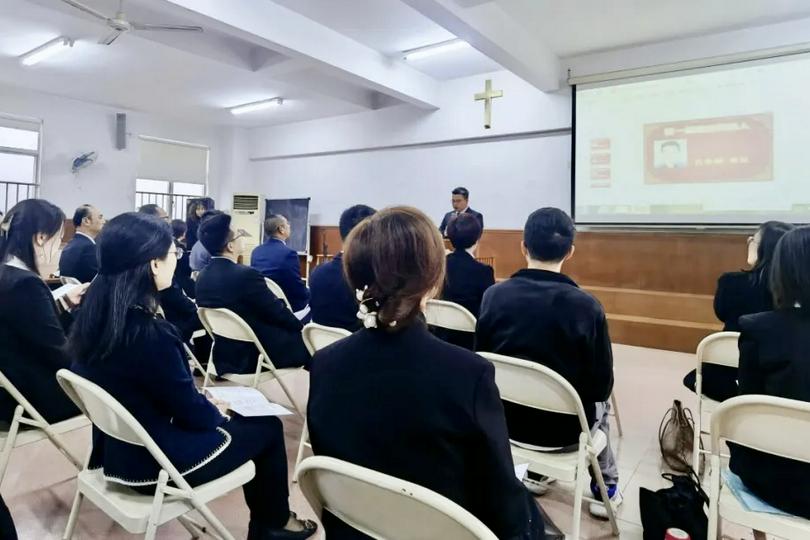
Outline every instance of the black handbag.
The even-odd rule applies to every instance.
[[[662,474],[662,477],[672,482],[672,487],[654,491],[640,487],[640,511],[644,540],[662,540],[665,536],[667,529],[672,528],[682,529],[689,534],[692,540],[703,540],[707,539],[708,521],[707,512],[710,499],[700,485],[699,479],[694,471],[690,468],[687,475]]]

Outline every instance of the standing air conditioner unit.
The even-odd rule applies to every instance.
[[[243,229],[252,236],[245,239],[245,250],[243,254],[243,264],[250,264],[250,259],[252,251],[261,244],[262,223],[263,221],[260,209],[260,205],[262,198],[259,194],[234,194],[232,202],[232,229]]]

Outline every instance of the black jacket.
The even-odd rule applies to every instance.
[[[230,436],[221,426],[227,421],[216,408],[196,389],[180,340],[173,327],[164,321],[155,319],[144,311],[134,309],[129,312],[128,324],[130,328],[139,327],[130,343],[114,351],[108,358],[90,365],[74,361],[72,370],[102,387],[121,403],[143,426],[180,472],[184,474],[215,459],[231,442]],[[160,467],[145,448],[127,443],[108,436],[94,428],[90,468],[103,468],[104,476],[110,481],[131,485],[146,485],[156,483]]]
[[[96,244],[92,240],[85,236],[77,233],[70,242],[66,245],[61,254],[59,262],[59,271],[61,276],[66,277],[73,277],[83,283],[88,283],[95,277],[98,272],[99,267]]]
[[[755,275],[750,272],[730,272],[724,274],[719,278],[714,301],[714,308],[717,318],[724,323],[724,331],[739,331],[740,327],[738,321],[741,316],[773,310],[773,300],[768,284],[767,275],[759,279],[754,279]]]
[[[195,303],[185,295],[178,283],[174,282],[171,287],[164,290],[159,293],[159,300],[164,312],[166,320],[173,324],[177,329],[184,342],[190,342],[193,332],[203,329],[202,324],[197,314],[197,307]]]
[[[446,234],[446,230],[447,226],[456,213],[454,210],[445,214],[439,227],[440,231],[443,236]],[[469,213],[476,217],[480,223],[482,230],[484,227],[484,219],[482,214],[469,207],[463,213]]]
[[[178,260],[174,276],[174,280],[175,282],[189,298],[194,299],[196,296],[196,286],[194,281],[191,277],[190,256],[190,248],[187,248],[185,244],[175,241],[175,246],[183,250],[183,256]]]
[[[456,303],[466,308],[476,317],[478,316],[483,295],[487,288],[495,283],[493,268],[477,261],[466,250],[457,250],[447,255],[447,267],[446,278],[442,294],[442,299]],[[431,328],[435,335],[448,342],[470,350],[474,350],[474,335],[469,333],[439,328]]]
[[[446,280],[442,295],[442,299],[454,302],[461,305],[467,309],[474,315],[478,317],[482,299],[485,291],[491,286],[495,284],[494,270],[491,266],[478,262],[466,250],[457,250],[447,255],[447,267]]]
[[[263,276],[256,270],[221,257],[214,257],[206,268],[200,272],[197,281],[197,303],[199,307],[226,308],[236,313],[252,328],[276,367],[290,367],[306,365],[310,355],[304,346],[301,334],[302,324],[286,306],[284,302],[276,297],[268,288]],[[218,375],[229,373],[254,373],[259,352],[252,343],[237,342],[223,338],[216,338],[213,353]]]
[[[741,333],[739,344],[740,355],[739,374],[739,384],[740,394],[763,394],[810,402],[810,363],[807,356],[810,351],[810,311],[795,309],[774,311],[745,316],[740,319]],[[810,492],[802,488],[810,482],[810,465],[761,453],[732,443],[730,467],[754,493],[767,502],[785,511],[810,519]]]
[[[354,331],[362,328],[362,322],[357,318],[358,306],[354,291],[352,291],[343,274],[342,261],[342,252],[335,256],[333,260],[322,264],[315,268],[309,279],[309,284],[311,295],[310,304],[313,322],[327,326],[343,328],[350,331]]]
[[[595,403],[606,401],[610,396],[613,385],[612,351],[605,314],[599,302],[565,275],[543,270],[525,269],[514,274],[511,278],[488,289],[484,295],[476,332],[476,350],[501,354],[530,360],[549,367],[564,377],[576,389],[583,404],[588,421],[592,424],[595,420]],[[577,417],[537,411],[510,403],[504,403],[511,439],[540,446],[563,446],[576,443],[581,430]]]
[[[63,325],[67,323],[70,316],[66,315],[60,320],[52,294],[45,282],[33,272],[3,264],[0,268],[0,352],[0,370],[49,423],[56,422],[78,415],[79,411],[61,389],[55,377],[57,370],[70,367],[70,360],[65,349],[66,337]],[[0,390],[0,420],[10,422],[17,404],[5,390]]]
[[[473,353],[445,343],[431,335],[421,321],[396,333],[364,329],[320,351],[313,357],[308,408],[308,425],[314,453],[338,458],[424,486],[456,502],[481,520],[501,539],[520,538],[528,526],[527,493],[515,476],[507,432],[492,365]],[[367,538],[326,513],[323,522],[329,540]]]

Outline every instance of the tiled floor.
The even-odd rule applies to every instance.
[[[694,407],[694,396],[681,386],[681,378],[695,364],[691,355],[617,345],[615,351],[616,392],[625,435],[619,439],[614,429],[611,435],[618,461],[624,502],[619,511],[621,538],[631,540],[642,539],[639,511],[638,494],[640,485],[655,489],[669,485],[660,476],[657,431],[661,418],[674,399],[681,399],[687,406]],[[2,489],[2,493],[13,515],[21,539],[59,539],[65,526],[75,487],[75,472],[66,460],[46,441],[14,450]],[[74,539],[120,539],[137,537],[125,532],[89,503],[84,503]],[[246,537],[247,513],[240,489],[210,504],[212,509],[238,539]],[[563,531],[570,531],[572,496],[563,492],[552,492],[539,499],[545,510]],[[583,508],[582,538],[593,539],[611,538],[608,523],[591,519]],[[292,468],[301,427],[300,420],[289,417],[285,421],[289,462]],[[188,539],[188,533],[175,521],[160,528],[157,538]],[[293,485],[290,504],[301,516],[314,517],[299,490]],[[81,454],[88,442],[89,432],[88,428],[68,435],[68,445]],[[728,524],[724,528],[725,538],[753,538],[750,531]],[[296,396],[306,397],[307,376],[303,374],[294,380]],[[284,403],[282,395],[271,386],[270,394]]]

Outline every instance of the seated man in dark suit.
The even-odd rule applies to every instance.
[[[220,211],[208,211],[199,226],[199,240],[212,255],[211,262],[199,275],[197,281],[197,302],[200,307],[227,308],[241,317],[252,328],[276,367],[299,367],[308,363],[310,356],[303,342],[301,333],[302,325],[284,303],[269,290],[263,276],[254,269],[237,263],[238,257],[244,250],[245,231],[235,231],[231,229],[231,216]],[[216,336],[213,355],[218,374],[232,373],[237,374],[254,373],[259,351],[252,343],[237,342]]]
[[[450,219],[447,229],[447,235],[455,250],[447,256],[447,271],[441,299],[457,303],[464,307],[477,317],[484,293],[495,281],[493,268],[475,260],[475,252],[482,233],[482,228],[477,218],[467,212]],[[474,343],[474,335],[466,332],[435,328],[434,333],[445,341],[472,350]]]
[[[362,323],[357,315],[358,305],[355,294],[346,281],[343,270],[343,250],[330,261],[320,265],[313,271],[309,279],[311,295],[310,305],[313,322],[327,326],[343,328],[352,332],[362,328]],[[355,205],[344,211],[340,216],[339,229],[342,241],[345,242],[346,238],[353,228],[367,217],[375,213],[374,209],[365,205]]]
[[[284,293],[296,317],[307,322],[309,318],[310,309],[309,305],[310,293],[301,278],[300,263],[297,252],[287,247],[286,243],[291,231],[289,221],[282,215],[269,215],[264,223],[265,242],[253,250],[251,257],[251,266],[263,275],[277,283]]]
[[[101,232],[105,222],[103,215],[94,207],[90,205],[83,205],[76,209],[72,219],[75,229],[75,236],[62,251],[59,263],[59,272],[62,277],[72,277],[83,283],[88,283],[96,276],[98,269],[97,251],[95,241],[96,236]]]
[[[451,219],[463,213],[469,213],[477,218],[483,231],[484,225],[483,215],[469,207],[469,191],[463,187],[457,187],[452,192],[452,198],[451,200],[453,211],[449,212],[444,216],[439,228],[443,236],[447,237],[446,230]]]
[[[484,295],[476,332],[476,350],[497,353],[530,360],[551,368],[571,383],[581,399],[589,425],[609,435],[609,399],[614,385],[612,351],[605,314],[601,304],[561,271],[563,263],[574,255],[575,225],[568,215],[556,208],[542,208],[532,213],[526,222],[521,249],[529,268],[518,271],[511,278],[488,289]],[[540,411],[504,402],[510,439],[542,447],[576,447],[581,429],[577,417]],[[609,446],[598,456],[601,470],[614,506],[621,503],[615,459]],[[591,504],[590,512],[597,517],[607,517],[603,504]],[[599,498],[597,486],[592,482],[591,491]]]

